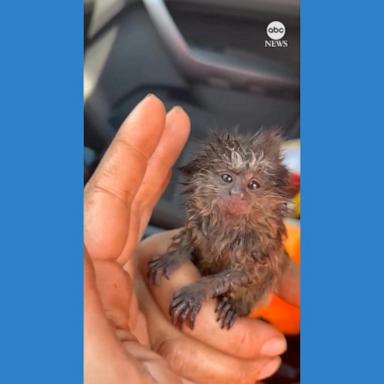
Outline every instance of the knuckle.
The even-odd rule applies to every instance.
[[[127,197],[129,195],[127,191],[121,191],[110,187],[107,183],[103,183],[101,180],[97,180],[94,185],[93,188],[93,193],[96,194],[100,193],[104,195],[107,195],[118,200],[125,205],[126,205]]]
[[[146,153],[136,146],[131,144],[131,142],[126,138],[122,136],[116,138],[114,143],[117,151],[121,150],[122,151],[127,151],[127,150],[135,155],[141,161],[146,163],[148,160],[148,156]]]

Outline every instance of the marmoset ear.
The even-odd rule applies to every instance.
[[[229,134],[224,136],[219,135],[217,132],[211,131],[209,136],[205,144],[204,143],[196,156],[192,161],[185,165],[177,168],[177,169],[181,171],[184,175],[189,176],[201,171],[210,167],[218,161],[222,161],[225,151],[228,151],[227,144],[226,140],[228,140],[233,137]]]
[[[268,129],[262,129],[255,134],[251,139],[251,143],[252,147],[255,152],[262,150],[264,153],[265,157],[276,160],[281,158],[281,146],[283,142],[282,133],[279,128],[272,128]]]
[[[185,176],[190,176],[199,172],[206,167],[207,163],[208,163],[208,159],[206,154],[199,154],[198,156],[185,165],[183,166],[177,167],[178,170],[182,172]]]
[[[177,167],[177,169],[185,175],[187,176],[191,175],[197,171],[198,169],[198,163],[196,160],[196,159],[183,166]]]

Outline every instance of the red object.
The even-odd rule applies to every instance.
[[[290,183],[294,189],[296,194],[297,193],[300,191],[300,175],[296,173],[290,173]]]

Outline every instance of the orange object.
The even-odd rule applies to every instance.
[[[261,317],[270,322],[283,333],[292,335],[300,333],[300,308],[289,304],[273,293],[271,299],[266,306],[254,309],[249,316],[252,318]],[[287,222],[286,226],[288,235],[285,241],[285,246],[288,253],[291,258],[295,263],[300,264],[300,227]]]

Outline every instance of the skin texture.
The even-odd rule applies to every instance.
[[[237,322],[230,333],[223,339],[224,332],[217,327],[212,311],[213,301],[204,303],[193,331],[181,332],[169,322],[168,308],[173,294],[176,290],[199,279],[199,273],[192,263],[185,263],[160,287],[148,286],[146,278],[148,260],[166,251],[177,231],[165,232],[139,243],[153,208],[168,183],[172,167],[187,140],[189,132],[189,118],[182,109],[177,107],[166,113],[163,104],[154,96],[147,96],[131,113],[122,125],[96,171],[86,186],[84,193],[84,237],[85,245],[84,292],[84,380],[85,384],[154,383],[253,383],[269,376],[276,371],[280,363],[279,355],[286,349],[285,339],[276,329],[261,321],[246,319]]]
[[[277,131],[270,130],[261,132],[251,137],[236,135],[213,136],[197,155],[193,161],[182,168],[186,176],[185,187],[187,218],[184,229],[176,236],[169,250],[163,255],[154,257],[149,264],[149,277],[154,284],[158,284],[162,276],[167,277],[188,260],[192,260],[203,276],[199,281],[176,292],[171,302],[169,311],[174,324],[180,327],[187,321],[192,329],[204,301],[211,298],[217,298],[216,314],[222,328],[231,328],[239,316],[246,316],[254,306],[258,304],[276,289],[284,270],[289,265],[289,258],[285,252],[283,241],[285,234],[284,218],[287,214],[287,206],[290,194],[289,172],[283,163],[280,150],[282,141]]]

